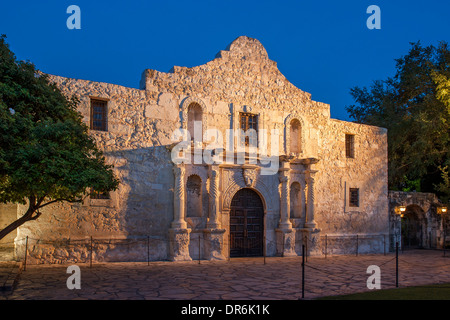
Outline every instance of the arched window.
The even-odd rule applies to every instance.
[[[296,182],[293,182],[290,187],[290,217],[293,218],[301,218],[302,212],[302,208],[301,203],[302,205],[301,187],[300,183]]]
[[[299,120],[297,119],[293,119],[290,123],[290,152],[293,153],[300,153],[301,151],[301,125]]]
[[[186,196],[187,200],[187,208],[186,206],[187,213],[187,217],[202,217],[202,183],[201,178],[197,175],[192,175],[188,177],[186,184],[186,188],[187,192]]]
[[[203,112],[201,107],[198,103],[194,102],[188,106],[187,120],[188,118],[187,125],[187,130],[188,130],[191,137],[191,141],[202,141],[202,136],[203,132],[202,127],[202,122]]]

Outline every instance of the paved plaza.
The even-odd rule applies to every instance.
[[[264,265],[264,258],[236,258],[229,261],[205,261],[175,262],[162,261],[154,262],[118,262],[86,264],[78,264],[81,272],[81,289],[68,289],[66,282],[71,275],[66,272],[69,265],[29,265],[20,273],[14,290],[0,294],[0,300],[69,300],[76,299],[109,300],[136,300],[140,299],[161,300],[294,300],[301,298],[302,288],[301,257],[272,257],[267,259]],[[371,264],[379,266],[381,271],[381,289],[395,288],[395,255],[391,253],[384,255],[364,255],[316,257],[308,257],[305,269],[305,299],[367,291],[368,268]],[[426,250],[404,251],[399,256],[399,287],[429,284],[450,283],[450,252],[445,258],[442,251]]]

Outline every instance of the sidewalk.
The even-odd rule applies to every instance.
[[[17,285],[13,292],[0,299],[17,300],[37,299],[64,300],[80,299],[87,300],[265,300],[298,300],[301,296],[301,257],[267,257],[265,265],[263,258],[235,258],[228,261],[206,261],[174,262],[160,261],[147,263],[137,262],[96,263],[90,268],[89,264],[77,264],[81,271],[81,289],[68,290],[66,282],[71,274],[66,273],[69,265],[28,265],[21,275]],[[313,257],[308,257],[305,270],[305,299],[367,291],[368,267],[377,264],[381,270],[381,289],[395,288],[395,255],[390,253],[386,255],[374,255]],[[443,257],[442,251],[423,250],[406,251],[399,255],[399,287],[429,284],[450,283],[450,257]]]
[[[12,261],[5,262],[0,260],[0,292],[12,291],[15,285],[22,270],[23,263],[20,262]]]

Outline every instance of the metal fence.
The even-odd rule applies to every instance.
[[[109,262],[145,262],[166,260],[172,241],[166,238],[150,236],[130,236],[124,239],[104,238],[95,238],[91,236],[83,239],[39,239],[31,237],[26,237],[12,241],[0,243],[0,253],[4,259],[23,261],[29,264],[52,263],[56,264],[77,262],[82,263]],[[331,255],[355,255],[371,253],[385,254],[390,251],[389,236],[382,234],[329,235],[325,234],[315,238],[307,236],[296,240],[295,247],[295,254],[301,256],[303,244],[305,248],[305,256],[318,255],[326,258]],[[208,241],[201,232],[191,234],[189,252],[192,259],[200,261],[205,258],[205,247]],[[283,237],[282,242],[264,237],[262,253],[257,256],[266,257],[267,248],[272,247],[270,256],[283,256],[285,240]],[[236,242],[224,237],[221,245],[225,252],[230,252],[230,244],[236,245]],[[247,246],[256,244],[247,241]]]

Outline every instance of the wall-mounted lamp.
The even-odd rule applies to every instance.
[[[406,207],[404,206],[398,206],[395,208],[395,212],[396,214],[401,216],[402,217],[403,217],[405,210],[406,212]]]
[[[442,207],[437,207],[437,213],[440,214],[446,214],[448,209],[447,206],[440,206]]]

